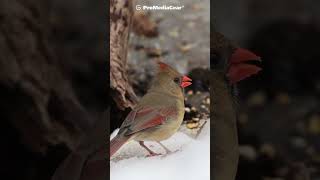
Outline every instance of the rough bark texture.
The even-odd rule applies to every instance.
[[[126,108],[131,108],[136,104],[137,100],[136,96],[128,80],[127,73],[127,57],[129,34],[132,22],[133,11],[132,4],[132,0],[111,0],[110,3],[110,81],[110,85],[112,92],[112,96],[118,107],[122,110]]]
[[[140,11],[135,11],[134,14],[133,19],[132,32],[133,32],[138,36],[143,36],[151,38],[154,37],[158,36],[158,28],[157,23],[150,18],[150,14]]]

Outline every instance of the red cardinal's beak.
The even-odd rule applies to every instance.
[[[184,88],[192,84],[190,81],[192,81],[192,79],[186,76],[183,76],[182,78],[181,87]]]
[[[248,64],[249,61],[261,61],[261,58],[248,50],[240,48],[237,48],[230,58],[230,66],[228,71],[227,76],[232,84],[236,83],[254,74],[258,73],[261,69],[261,68],[257,66],[252,64]]]

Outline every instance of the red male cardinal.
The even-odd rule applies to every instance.
[[[212,149],[213,153],[212,171],[213,179],[218,180],[234,180],[236,176],[239,153],[236,121],[237,115],[234,90],[236,83],[258,72],[262,69],[257,66],[249,62],[260,61],[260,57],[245,49],[239,48],[233,44],[221,34],[217,32],[211,34],[211,67],[210,78],[211,112],[210,117],[212,121],[211,125],[213,145]]]
[[[157,141],[166,151],[168,153],[170,152],[160,141],[167,139],[173,135],[179,128],[183,120],[185,110],[184,109],[184,101],[183,88],[184,88],[192,84],[190,78],[182,75],[165,63],[159,62],[159,71],[155,77],[149,90],[146,95],[144,95],[140,101],[131,112],[130,112],[121,126],[117,136],[111,140],[110,147],[110,157],[116,153],[125,143],[131,140],[139,141],[139,144],[149,152],[150,156],[158,155],[147,147],[144,143],[144,141]]]

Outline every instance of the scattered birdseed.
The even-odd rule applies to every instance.
[[[196,117],[195,117],[193,118],[192,119],[192,120],[197,121],[201,120],[200,119]]]
[[[186,124],[187,128],[192,129],[197,128],[199,126],[199,122],[190,122]]]
[[[194,106],[193,108],[192,106],[191,111],[197,111],[197,110]]]

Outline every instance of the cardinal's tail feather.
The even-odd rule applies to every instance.
[[[110,143],[110,157],[111,157],[126,143],[130,138],[130,136],[117,135],[117,136],[112,139]]]

